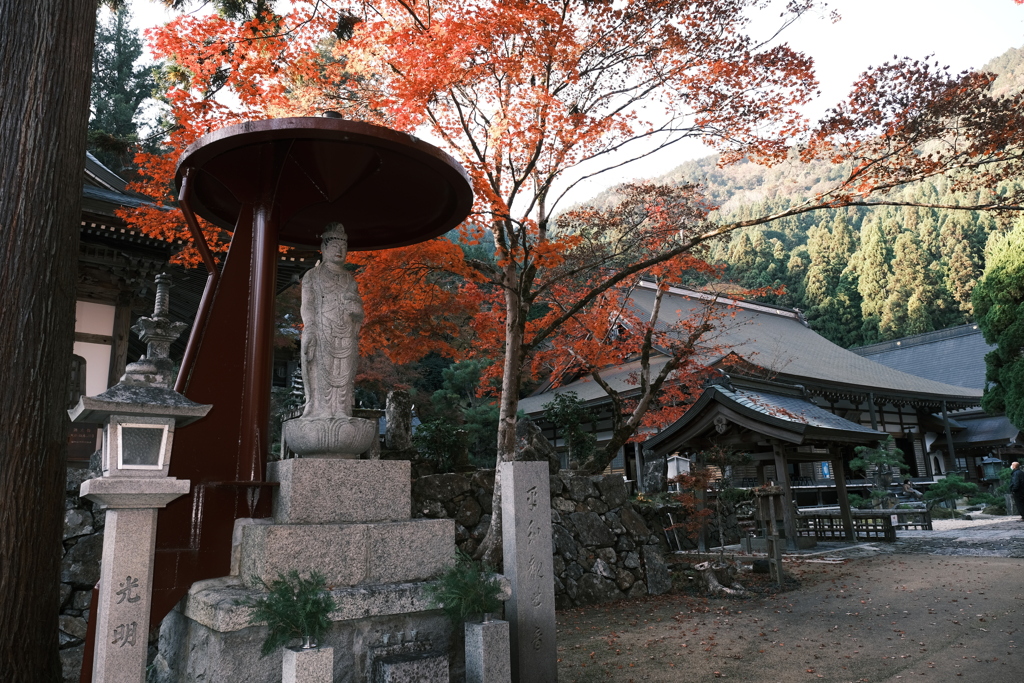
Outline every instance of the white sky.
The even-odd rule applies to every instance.
[[[922,58],[933,54],[940,63],[956,70],[978,67],[1012,47],[1024,47],[1024,7],[1009,0],[831,0],[827,8],[837,10],[843,19],[834,25],[827,17],[827,11],[804,17],[779,38],[814,58],[822,96],[806,113],[813,118],[845,96],[856,77],[868,67],[878,65],[898,55]],[[626,179],[661,175],[684,161],[706,155],[708,150],[694,143],[660,154],[617,173],[604,175],[573,192],[573,197],[580,200],[593,195],[606,187]],[[175,15],[153,0],[132,0],[131,5],[138,26],[145,27],[162,24]],[[767,37],[775,27],[779,12],[768,9],[755,14],[753,33]]]

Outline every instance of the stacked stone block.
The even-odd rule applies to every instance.
[[[79,489],[83,481],[98,476],[99,470],[68,468],[67,473],[65,499],[65,516],[62,548],[63,554],[61,569],[59,630],[60,654],[65,682],[79,682],[84,650],[84,642],[91,603],[91,592],[99,578],[103,542],[104,512],[96,509],[92,503],[79,497]]]
[[[393,461],[330,460],[313,458],[278,461],[268,465],[269,480],[281,482],[275,498],[273,524],[254,524],[243,527],[241,547],[241,577],[245,586],[255,589],[294,569],[302,573],[318,570],[332,587],[424,581],[435,576],[451,564],[454,544],[453,526],[450,520],[411,520],[409,462]]]
[[[455,547],[454,523],[448,519],[411,519],[409,461],[342,460],[309,458],[272,462],[268,467],[268,480],[279,482],[271,523],[239,520],[236,524],[238,575],[197,583],[161,625],[159,654],[154,663],[153,683],[197,683],[201,681],[242,680],[252,683],[281,681],[281,654],[260,658],[259,649],[267,628],[250,625],[251,610],[244,601],[260,593],[264,584],[293,569],[304,575],[314,571],[324,575],[338,607],[330,616],[333,623],[322,644],[333,648],[335,680],[367,683],[403,680],[430,682],[460,679],[463,661],[447,620],[428,600],[425,583],[451,564]]]

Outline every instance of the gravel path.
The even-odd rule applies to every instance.
[[[559,680],[563,683],[608,681],[670,683],[719,680],[770,682],[817,681],[849,682],[964,681],[983,683],[1018,683],[1024,679],[1024,665],[1015,641],[1024,636],[1024,561],[1024,522],[1010,517],[967,521],[938,520],[932,532],[900,532],[896,543],[822,544],[812,551],[786,557],[786,571],[800,583],[796,590],[744,600],[699,598],[676,594],[558,612]]]
[[[1002,516],[968,520],[934,520],[932,531],[901,531],[897,533],[897,542],[886,548],[887,543],[876,545],[883,552],[908,553],[925,553],[935,555],[954,555],[992,557],[1024,558],[1024,521],[1018,517]]]

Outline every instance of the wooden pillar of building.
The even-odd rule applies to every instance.
[[[924,471],[919,475],[925,477],[932,478],[934,474],[930,455],[928,451],[925,435],[924,420],[927,413],[923,410],[917,409],[918,427],[914,435],[919,443],[922,451],[922,458],[924,462]]]
[[[948,454],[950,459],[950,464],[949,469],[955,472],[957,469],[955,449],[953,442],[947,409],[947,405],[945,400],[942,401],[942,414]]]
[[[132,291],[122,291],[119,295],[115,307],[115,314],[112,335],[111,355],[108,378],[108,387],[117,384],[126,369],[132,313],[131,307],[132,297]]]
[[[846,484],[844,462],[841,455],[833,453],[831,462],[834,470],[834,477],[840,511],[842,517],[846,540],[852,542],[856,541],[851,508]]]
[[[787,469],[783,447],[778,444],[773,444],[773,451],[778,482],[783,491],[782,510],[784,527],[786,538],[786,546],[788,550],[798,550],[797,534],[793,494]]]

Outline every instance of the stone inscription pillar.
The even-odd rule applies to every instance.
[[[157,509],[188,492],[190,481],[167,477],[141,479],[116,476],[91,479],[82,484],[81,496],[107,509],[98,601],[91,608],[97,610],[95,644],[92,680],[96,683],[140,683],[145,680],[152,588]]]
[[[155,541],[157,509],[111,509],[107,511],[102,564],[101,568],[95,657],[93,679],[104,683],[125,682],[137,683],[145,679],[151,599],[152,563]]]
[[[500,464],[503,530],[504,573],[511,583],[511,599],[505,603],[506,617],[510,624],[510,639],[512,679],[515,683],[557,683],[557,662],[549,476],[547,462],[505,462]]]

